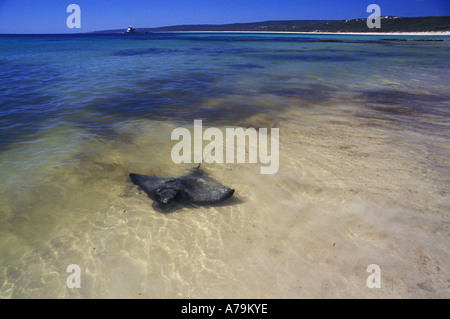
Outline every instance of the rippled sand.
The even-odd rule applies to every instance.
[[[54,81],[53,85],[28,82],[26,65],[21,69],[5,63],[20,87],[23,99],[11,97],[23,123],[16,128],[11,120],[2,135],[0,158],[0,298],[449,298],[450,124],[447,64],[438,70],[435,65],[445,60],[445,43],[438,46],[368,43],[331,44],[287,41],[218,42],[217,37],[205,43],[202,52],[195,37],[187,42],[154,41],[164,49],[147,49],[148,42],[92,39],[89,63],[81,65],[75,80],[59,72],[59,55],[53,56],[53,75],[45,64],[33,76]],[[166,215],[152,209],[152,201],[131,183],[128,173],[178,176],[194,165],[174,165],[170,158],[172,132],[179,124],[192,126],[198,113],[205,127],[274,127],[280,130],[280,165],[277,175],[260,175],[261,164],[204,164],[202,168],[221,183],[237,190],[231,200],[216,207],[185,208]],[[379,264],[381,271],[381,288],[369,289],[366,284],[369,264]],[[76,263],[81,269],[81,288],[68,289],[66,268]],[[36,103],[54,107],[39,118],[39,108],[20,113],[21,107]],[[130,90],[122,82],[129,69],[134,71],[138,80]],[[111,81],[102,79],[102,62],[109,66]],[[68,47],[65,54],[74,52],[68,40],[60,42]],[[185,45],[186,52],[177,52],[179,43]],[[133,44],[137,51],[122,50]],[[104,49],[102,60],[95,55]],[[433,53],[432,60],[420,59]],[[53,47],[41,46],[53,54]]]
[[[285,120],[277,123],[280,130],[280,171],[274,175],[259,175],[260,164],[226,164],[203,165],[205,170],[225,185],[237,189],[234,198],[222,206],[205,208],[186,208],[171,214],[162,214],[153,210],[151,200],[133,186],[126,175],[131,171],[149,174],[180,175],[188,165],[176,166],[170,163],[170,133],[176,126],[143,120],[123,122],[116,129],[121,137],[113,141],[98,139],[63,125],[42,129],[40,137],[45,143],[22,144],[29,152],[18,149],[2,154],[1,163],[5,182],[16,184],[14,193],[1,194],[2,223],[7,223],[0,234],[1,278],[0,297],[5,298],[276,298],[295,298],[448,297],[448,269],[449,153],[447,139],[402,129],[387,118],[376,118],[376,112],[368,110],[364,117],[357,116],[361,109],[351,105],[342,105],[331,109],[290,110],[284,114]],[[66,266],[77,263],[81,269],[81,289],[66,288]],[[378,264],[382,269],[381,289],[369,289],[366,285],[368,264]],[[267,116],[262,115],[247,120],[254,126],[268,122]],[[76,136],[72,143],[61,144],[60,139]],[[19,175],[13,165],[20,162],[22,166]],[[16,173],[8,177],[9,168]]]

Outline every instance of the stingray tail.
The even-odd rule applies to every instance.
[[[205,174],[200,168],[201,164],[200,163],[197,167],[186,169],[195,174]]]

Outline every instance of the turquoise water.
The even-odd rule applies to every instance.
[[[264,112],[274,111],[272,105],[268,108],[258,103],[247,105],[239,100],[239,95],[251,95],[257,98],[262,92],[272,94],[275,98],[297,96],[309,103],[307,98],[328,99],[337,92],[343,100],[348,91],[365,93],[384,80],[399,81],[409,72],[423,74],[434,71],[431,80],[449,68],[448,43],[419,44],[415,43],[395,44],[379,41],[379,37],[361,40],[359,36],[341,36],[343,43],[318,42],[323,36],[208,34],[153,34],[149,36],[42,36],[0,37],[3,56],[1,61],[2,113],[2,146],[31,137],[43,122],[58,123],[66,121],[81,128],[107,134],[112,125],[125,119],[144,118],[166,121],[187,122],[197,118],[207,119],[212,123],[235,124],[236,120]],[[228,103],[221,103],[212,109],[203,107],[202,103],[211,98],[218,100],[225,99]],[[278,103],[277,108],[283,108],[283,103]]]
[[[410,35],[407,42],[384,41],[382,36],[253,34],[188,34],[0,36],[0,204],[0,298],[73,297],[168,298],[179,297],[366,297],[375,294],[365,286],[365,267],[372,263],[382,264],[389,284],[376,297],[448,297],[448,246],[450,106],[449,102],[450,64],[449,37],[440,37],[443,42],[416,42]],[[280,171],[272,176],[260,176],[258,164],[209,164],[204,169],[224,184],[236,189],[236,200],[219,207],[188,209],[166,215],[154,211],[150,201],[129,182],[128,173],[179,175],[190,165],[175,165],[170,158],[172,130],[179,126],[192,128],[194,119],[203,119],[203,126],[280,128]],[[66,266],[75,263],[82,269],[82,289],[68,289]],[[409,276],[400,275],[398,265],[408,270]]]

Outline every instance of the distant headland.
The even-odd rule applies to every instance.
[[[367,18],[340,20],[294,20],[270,21],[247,23],[239,23],[215,25],[208,24],[202,25],[180,25],[150,28],[136,28],[137,33],[154,32],[283,32],[346,33],[403,33],[450,32],[450,16],[409,17],[381,16],[381,28],[368,28],[366,22]],[[126,29],[116,29],[112,30],[97,31],[94,33],[123,33]]]

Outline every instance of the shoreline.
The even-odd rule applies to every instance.
[[[285,31],[153,31],[150,33],[239,33],[272,34],[306,34],[329,35],[377,35],[384,36],[388,35],[397,36],[450,36],[450,31],[424,32],[307,32]]]
[[[149,31],[151,32],[143,31],[139,31],[139,28],[135,35],[145,34],[182,33],[235,33],[258,34],[271,34],[314,35],[359,35],[363,36],[367,35],[382,36],[450,36],[450,31],[422,32],[309,32],[287,31]],[[4,34],[0,33],[0,36],[34,36],[45,35],[43,36],[52,35],[90,35],[113,34],[124,34],[126,33],[117,31],[113,32],[93,31],[92,32],[78,33],[35,33],[37,34],[31,33],[27,34],[17,33]]]

